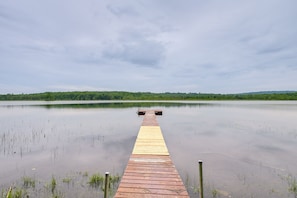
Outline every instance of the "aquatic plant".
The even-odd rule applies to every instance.
[[[102,185],[104,180],[104,177],[102,175],[98,174],[93,174],[90,178],[88,184],[93,187],[98,187]]]
[[[120,182],[120,178],[122,178],[118,175],[114,175],[116,176],[110,176],[109,178],[109,182],[108,187],[109,185],[109,190],[111,191],[116,188],[118,183]]]
[[[72,179],[68,177],[64,178],[62,180],[63,183],[68,183],[69,184],[70,183]]]
[[[215,198],[216,198],[219,193],[218,190],[214,189],[210,192],[212,193],[212,197]]]
[[[61,193],[57,193],[59,194],[53,194],[52,198],[62,198],[63,196],[63,194]]]
[[[50,184],[51,189],[51,193],[52,191],[53,195],[57,184],[56,181],[56,180],[53,176]]]
[[[23,182],[23,187],[26,188],[31,188],[29,187],[35,188],[35,179],[34,179],[30,177],[24,177],[22,178]]]
[[[22,198],[23,192],[23,190],[21,189],[16,189],[12,195],[12,198]]]
[[[84,177],[88,177],[88,172],[86,171],[81,175]]]
[[[87,190],[86,197],[93,197],[94,193],[103,193],[98,191],[98,189],[104,191],[104,182],[105,178],[103,174],[95,174],[90,177],[86,179],[82,172],[77,172],[76,175],[68,176],[62,177],[64,178],[58,179],[55,175],[46,181],[38,180],[34,178],[26,176],[19,178],[19,181],[16,181],[14,186],[4,188],[0,188],[0,198],[17,198],[32,197],[30,196],[37,197],[42,197],[57,198],[68,197],[68,193],[73,195],[73,192],[69,192],[72,188],[76,188],[79,183],[79,188],[83,188],[80,190]],[[116,190],[121,177],[117,174],[115,175],[110,175],[109,179],[108,188],[108,193],[111,198],[114,194]],[[64,183],[69,185],[70,183],[73,185],[70,189],[65,187],[65,185],[61,185]],[[91,190],[86,187],[91,187],[97,187]]]
[[[114,175],[116,176],[110,176],[110,180],[109,180],[111,184],[115,184],[119,182],[121,177],[118,175]]]
[[[6,196],[4,197],[9,198],[21,198],[26,195],[26,192],[19,188],[13,189],[11,186],[8,191]]]
[[[295,198],[297,198],[297,183],[296,178],[290,175],[289,175],[287,179],[288,183],[289,186],[288,191],[293,194]]]

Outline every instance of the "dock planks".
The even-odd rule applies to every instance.
[[[188,198],[189,196],[183,183],[171,159],[160,128],[155,115],[162,115],[162,111],[158,110],[150,110],[144,111],[138,111],[138,115],[145,115],[137,137],[134,147],[124,174],[122,178],[118,189],[114,198],[134,197],[145,198],[170,198]]]

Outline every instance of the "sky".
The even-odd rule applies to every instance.
[[[0,0],[0,94],[15,93],[35,93],[51,91],[115,91],[154,92],[237,93],[263,91],[297,90],[297,0],[145,0],[28,0],[24,1],[14,0]]]

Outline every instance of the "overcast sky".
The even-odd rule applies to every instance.
[[[297,90],[297,0],[291,0],[42,0],[28,0],[24,1],[14,0],[0,0],[0,94],[13,93],[30,93],[50,91],[79,91],[84,90],[111,91],[186,92],[219,93],[236,93],[269,90]]]

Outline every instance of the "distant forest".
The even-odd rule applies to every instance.
[[[170,92],[162,93],[140,92],[133,92],[111,91],[104,91],[92,92],[89,91],[85,92],[51,92],[28,94],[8,94],[0,95],[0,100],[4,101],[5,100],[40,100],[44,101],[67,100],[297,100],[297,92],[258,92],[254,93],[234,94],[218,94],[196,93],[168,93]]]

